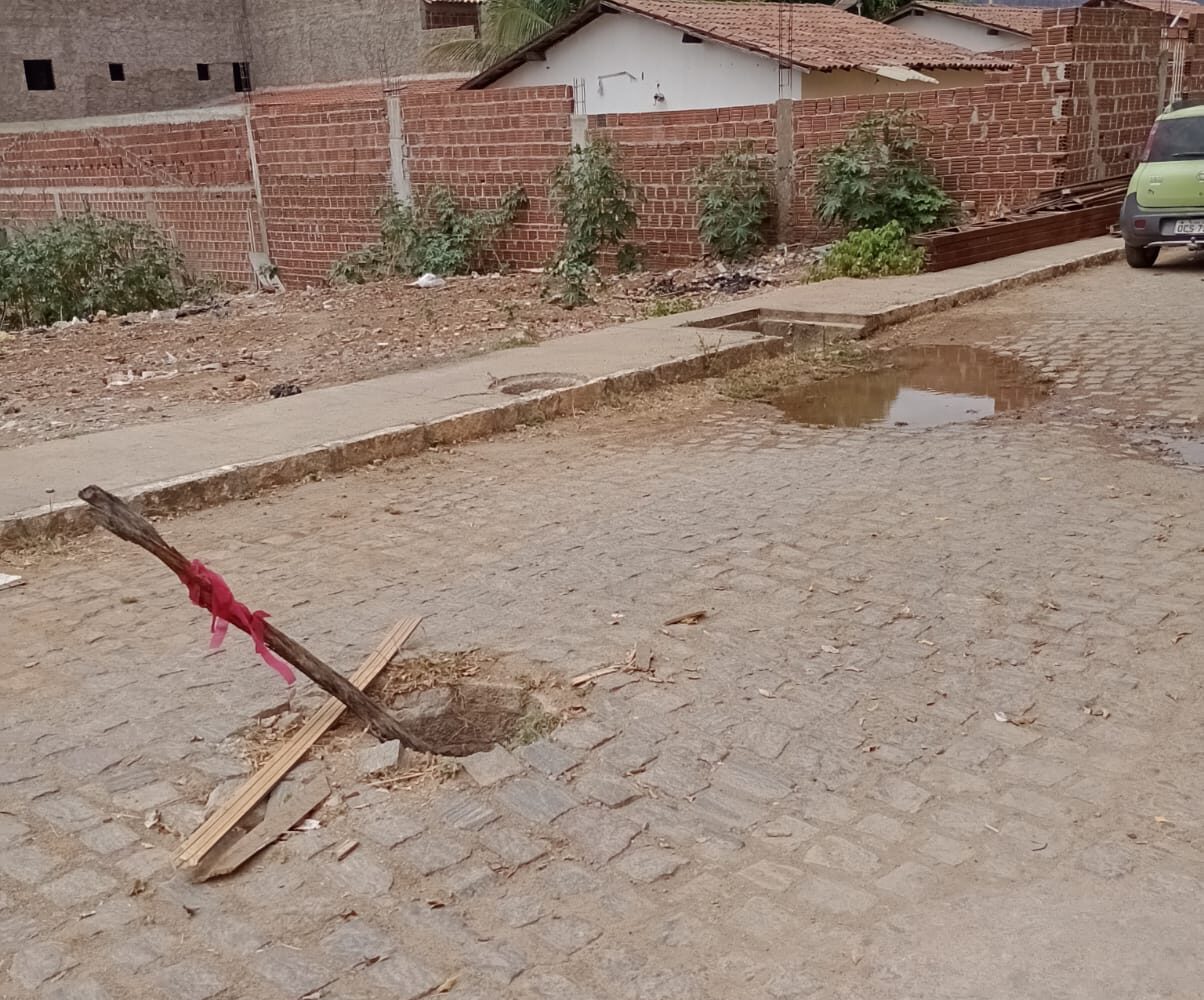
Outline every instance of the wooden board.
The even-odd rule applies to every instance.
[[[177,867],[192,868],[268,793],[334,723],[346,708],[337,699],[331,698],[241,786],[233,796],[207,819],[185,841],[172,858]],[[421,617],[408,617],[399,622],[348,680],[361,691],[376,677],[420,625]]]
[[[330,788],[326,778],[319,775],[302,784],[298,789],[290,788],[292,781],[280,785],[277,794],[270,799],[264,819],[228,849],[216,857],[211,854],[196,869],[195,881],[202,881],[232,873],[260,852],[278,840],[324,801],[330,795]]]

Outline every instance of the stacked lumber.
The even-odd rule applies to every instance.
[[[937,271],[1106,234],[1117,221],[1128,185],[1128,175],[1122,175],[1043,193],[1031,204],[996,217],[916,235],[912,239],[913,244],[924,248],[927,255],[926,270]]]

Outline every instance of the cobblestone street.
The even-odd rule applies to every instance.
[[[287,699],[279,678],[257,662],[241,633],[210,656],[203,615],[163,568],[124,542],[93,536],[29,556],[24,587],[0,594],[0,997],[197,1000],[414,999],[443,991],[452,1000],[730,1000],[735,997],[853,1000],[1168,1000],[1201,996],[1200,901],[1204,888],[1204,705],[1198,667],[1204,652],[1204,476],[1143,453],[1142,435],[1199,433],[1188,421],[1204,411],[1203,266],[1172,262],[1151,272],[1101,267],[892,329],[890,341],[983,343],[1030,359],[1056,383],[1050,400],[1023,415],[928,430],[818,430],[786,423],[767,407],[719,402],[698,387],[222,507],[160,524],[167,540],[222,572],[240,598],[348,672],[404,614],[429,616],[405,653],[486,648],[568,676],[622,660],[638,641],[653,649],[655,676],[620,671],[599,679],[577,714],[544,741],[478,758],[451,780],[398,788],[345,784],[315,830],[294,833],[231,876],[196,886],[172,870],[170,852],[199,822],[212,789],[246,771],[236,734]],[[661,627],[666,619],[705,607],[701,623]],[[360,845],[340,861],[334,848],[351,838]],[[315,704],[302,678],[294,702]]]

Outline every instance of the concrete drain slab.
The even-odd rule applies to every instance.
[[[537,372],[491,379],[489,389],[512,395],[521,395],[532,392],[568,388],[583,384],[587,379],[583,376],[569,373]]]

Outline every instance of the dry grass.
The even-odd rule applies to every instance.
[[[368,687],[367,693],[387,705],[392,705],[397,699],[409,694],[439,686],[453,686],[463,681],[497,672],[500,659],[495,655],[474,648],[446,653],[439,653],[428,656],[412,656],[392,662]]]
[[[244,733],[239,753],[254,769],[258,769],[281,745],[289,740],[304,724],[306,720],[300,712],[286,712],[267,720],[254,722]]]
[[[514,728],[505,744],[510,750],[533,743],[550,735],[561,723],[561,716],[548,711],[533,698],[528,705],[527,711],[517,721]]]
[[[811,351],[793,352],[757,361],[733,371],[718,382],[718,391],[730,399],[753,401],[764,401],[793,386],[872,369],[877,365],[877,355],[860,342],[841,340]]]

